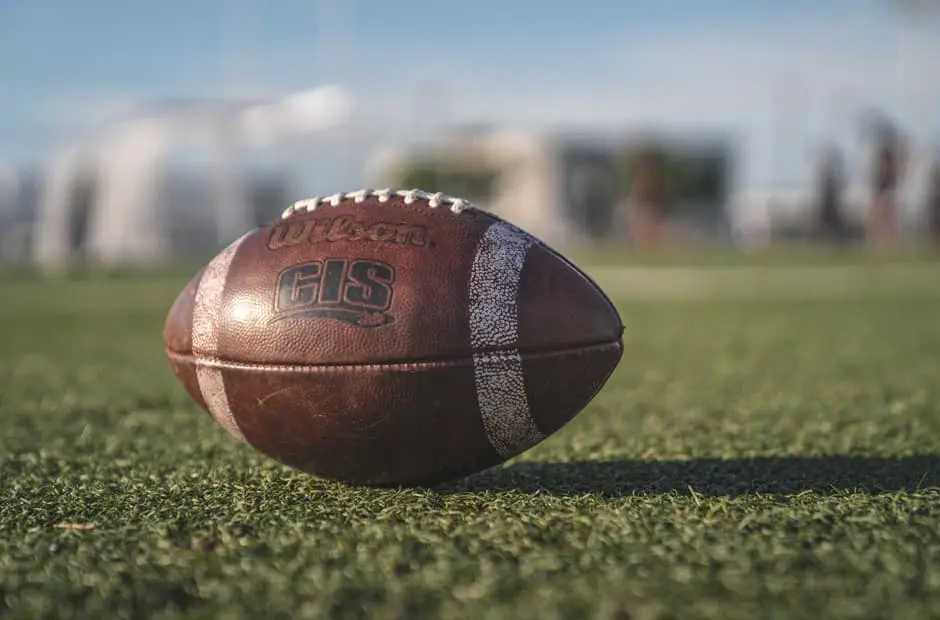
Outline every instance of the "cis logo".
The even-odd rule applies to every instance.
[[[393,322],[394,318],[387,313],[393,298],[393,286],[396,276],[395,268],[383,262],[361,259],[330,258],[322,261],[314,261],[293,266],[281,272],[278,276],[275,304],[275,320],[290,318],[329,318],[362,327],[375,327]]]

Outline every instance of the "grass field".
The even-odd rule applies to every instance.
[[[435,490],[360,490],[314,479],[280,467],[232,441],[191,402],[171,374],[161,351],[160,331],[167,306],[185,281],[181,278],[87,278],[50,284],[20,276],[0,279],[0,614],[12,618],[374,618],[695,619],[940,618],[940,262],[745,266],[718,260],[712,267],[599,267],[592,270],[617,301],[627,326],[625,358],[610,383],[581,416],[542,445],[499,469]]]

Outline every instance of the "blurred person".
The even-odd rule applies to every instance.
[[[89,226],[94,208],[96,196],[98,189],[98,182],[90,172],[85,171],[80,176],[71,194],[72,212],[69,217],[68,232],[68,242],[75,262],[81,264],[88,259],[88,246]]]
[[[596,238],[601,238],[609,234],[610,218],[610,209],[612,201],[613,189],[609,170],[597,165],[589,165],[583,172],[581,194],[587,227],[591,235]]]
[[[893,245],[899,238],[899,220],[897,194],[897,189],[902,180],[906,162],[906,149],[898,132],[888,122],[879,122],[876,126],[874,167],[871,178],[873,195],[867,222],[867,234],[870,243],[878,248]]]
[[[667,187],[664,155],[656,148],[644,148],[635,156],[628,194],[623,208],[629,235],[633,246],[641,249],[661,247],[667,243],[669,236],[665,213],[667,204]]]
[[[842,197],[844,186],[844,169],[840,152],[835,146],[830,146],[824,151],[819,169],[818,182],[818,207],[819,223],[823,236],[827,239],[837,241],[845,238],[846,228],[842,210]]]

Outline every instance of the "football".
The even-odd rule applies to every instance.
[[[602,388],[621,359],[623,326],[617,310],[602,290],[566,258],[521,229],[459,198],[417,190],[364,190],[295,202],[276,220],[251,231],[225,248],[189,282],[171,307],[164,327],[164,346],[174,372],[192,398],[235,438],[284,464],[324,478],[371,486],[427,486],[448,482],[495,466],[541,442],[577,415]]]

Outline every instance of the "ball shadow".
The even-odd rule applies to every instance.
[[[940,487],[940,457],[932,454],[895,458],[833,455],[814,457],[765,457],[741,459],[701,459],[661,461],[626,460],[551,462],[516,462],[503,467],[489,470],[436,490],[443,493],[479,492],[483,491],[537,493],[565,496],[595,494],[611,497],[622,497],[634,494],[693,493],[706,496],[738,496],[746,494],[792,494],[807,491],[823,494],[861,492],[874,495],[904,491],[912,492],[930,487]]]

